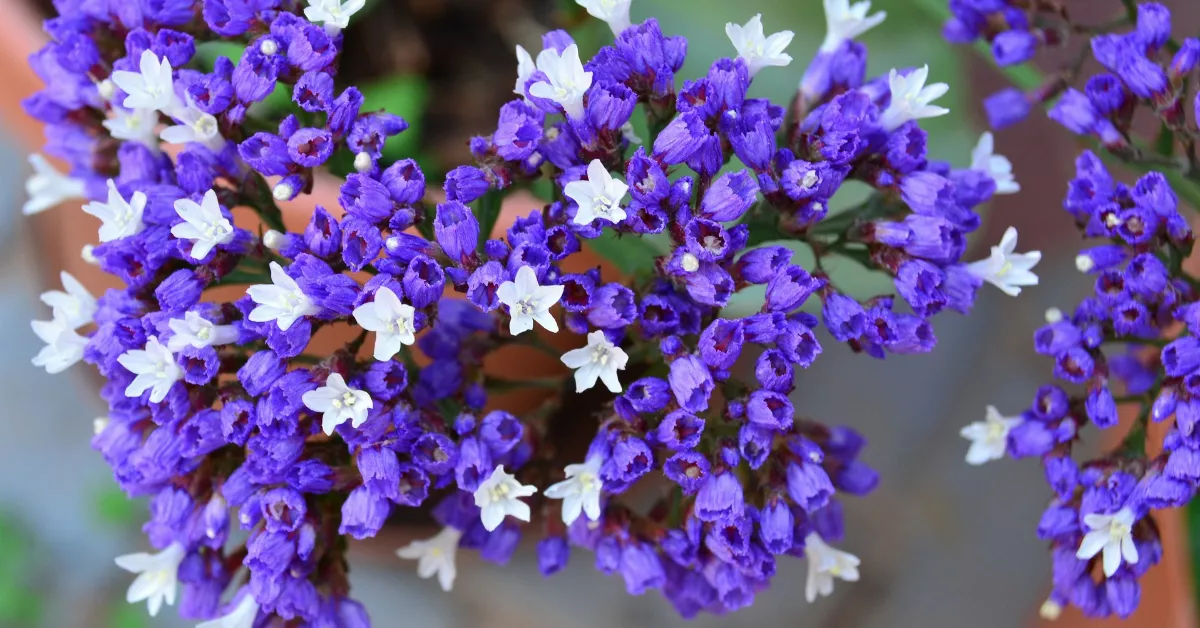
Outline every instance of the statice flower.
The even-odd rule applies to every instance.
[[[1041,47],[1062,45],[1068,32],[1091,35],[1071,65],[1028,94],[1008,89],[986,103],[995,128],[1006,126],[1027,116],[1035,104],[1048,103],[1048,117],[1095,146],[1078,156],[1063,205],[1086,241],[1074,264],[1094,291],[1071,309],[1051,309],[1033,339],[1034,350],[1052,360],[1054,381],[1038,388],[1031,403],[1012,417],[989,405],[986,418],[961,430],[970,443],[966,461],[974,465],[1004,457],[1039,457],[1053,494],[1037,527],[1038,536],[1050,544],[1053,588],[1041,615],[1054,619],[1070,604],[1090,617],[1130,616],[1141,601],[1141,578],[1164,554],[1155,517],[1158,511],[1188,505],[1200,485],[1195,428],[1199,416],[1195,396],[1200,354],[1197,281],[1187,261],[1195,240],[1184,206],[1198,207],[1200,194],[1196,173],[1197,110],[1188,117],[1188,85],[1200,61],[1200,40],[1173,40],[1171,12],[1157,2],[1125,3],[1127,14],[1105,25],[1082,24],[1046,5],[1011,2],[951,2],[945,33],[953,42],[987,39],[1000,66],[1025,62]],[[1025,284],[1022,268],[1035,259],[1014,253],[1007,236],[990,258],[969,266],[976,276],[1012,294]],[[978,164],[986,162],[998,186],[1006,186],[1012,165],[995,159],[990,136],[977,147]],[[1093,439],[1089,428],[1109,431],[1115,446],[1091,457],[1077,456],[1076,445]],[[1154,143],[1138,137],[1132,121],[1144,114],[1158,119],[1160,131]],[[1122,182],[1105,161],[1122,161],[1141,175],[1133,183]],[[1105,70],[1079,83],[1083,61],[1090,55]],[[1151,434],[1150,423],[1164,424]]]
[[[1010,165],[985,142],[959,167],[929,159],[920,119],[945,113],[932,102],[949,88],[928,81],[929,69],[899,69],[868,79],[862,36],[884,20],[864,2],[826,1],[828,33],[787,108],[749,95],[753,80],[787,80],[791,31],[765,29],[760,17],[729,26],[730,48],[702,76],[678,80],[689,43],[650,20],[631,24],[628,0],[581,0],[578,4],[613,29],[615,39],[587,60],[566,31],[548,32],[538,53],[516,47],[514,98],[498,111],[495,130],[470,140],[472,160],[441,176],[382,150],[409,123],[390,112],[366,110],[361,90],[335,81],[350,19],[369,19],[363,0],[182,0],[128,22],[126,13],[96,8],[48,21],[51,42],[30,61],[47,86],[24,104],[47,128],[47,152],[67,169],[35,157],[27,214],[80,199],[104,224],[87,256],[122,286],[94,296],[71,276],[43,298],[53,315],[32,325],[45,346],[32,362],[54,373],[85,361],[105,379],[99,394],[110,407],[92,442],[128,495],[150,499],[146,551],[120,557],[117,565],[138,574],[128,596],[156,611],[179,600],[180,614],[205,626],[368,625],[367,611],[349,597],[347,547],[378,534],[398,513],[437,521],[441,532],[396,551],[445,591],[453,587],[461,551],[505,564],[524,535],[536,535],[540,571],[554,574],[582,550],[593,552],[598,570],[620,575],[631,595],[656,589],[685,617],[749,606],[788,555],[808,560],[808,600],[858,578],[860,565],[844,532],[842,500],[871,493],[880,479],[862,458],[865,436],[811,418],[789,393],[831,340],[876,358],[933,350],[932,317],[945,309],[967,313],[985,281],[1011,294],[1036,283],[1037,252],[1018,253],[1013,231],[984,259],[967,260],[966,240],[982,223],[977,209],[997,193],[1017,191]],[[1113,195],[1097,225],[1124,233],[1141,224],[1137,277],[1122,283],[1139,305],[1117,319],[1138,338],[1161,321],[1185,287],[1164,279],[1145,252],[1160,228],[1185,237],[1165,211],[1166,187],[1147,184],[1137,195]],[[834,257],[888,277],[895,289],[866,299],[850,296],[826,269]],[[1085,381],[1105,367],[1082,335],[1052,342],[1066,376]],[[1093,520],[1097,552],[1132,564],[1121,517]],[[830,201],[849,180],[872,190],[862,204],[830,216]],[[552,378],[524,378],[524,357],[540,350],[561,363]],[[505,198],[517,188],[549,193],[501,224]],[[312,206],[303,196],[331,177],[338,174],[336,205]],[[197,48],[216,43],[242,45],[238,59],[193,60]],[[508,405],[501,393],[515,389],[543,394],[536,411]],[[311,210],[290,230],[277,203],[295,199]],[[794,261],[785,240],[804,242],[818,255],[811,268]],[[994,458],[1000,435],[986,426],[975,459]],[[617,272],[583,259],[586,253],[614,249]],[[1189,345],[1176,347],[1173,370],[1197,367]],[[285,112],[257,105],[280,92],[293,97]],[[737,305],[757,286],[765,297],[740,314]],[[1108,272],[1118,265],[1106,252],[1094,261]],[[1133,543],[1147,538],[1134,509]],[[1106,504],[1084,514],[1120,513]]]

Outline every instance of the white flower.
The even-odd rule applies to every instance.
[[[568,182],[564,187],[564,195],[577,203],[579,209],[574,219],[575,224],[587,225],[598,217],[613,223],[626,219],[626,213],[620,204],[628,190],[628,185],[622,181],[613,177],[599,160],[595,159],[588,166],[586,180]]]
[[[880,124],[887,131],[893,131],[909,121],[942,116],[949,113],[949,109],[929,104],[948,92],[949,86],[943,82],[925,86],[930,71],[927,65],[913,71],[906,76],[902,76],[893,68],[889,75],[890,103],[880,118]]]
[[[119,140],[136,142],[145,145],[155,152],[159,151],[159,139],[157,129],[159,119],[158,112],[153,109],[127,109],[114,105],[113,110],[114,117],[102,121],[103,126],[107,129],[112,137]]]
[[[792,61],[792,57],[782,51],[790,44],[794,36],[793,31],[782,31],[765,37],[761,18],[761,14],[757,14],[744,25],[739,26],[733,23],[726,23],[725,31],[735,48],[740,58],[744,60],[748,67],[749,76],[753,77],[763,68],[771,66],[786,66]]]
[[[100,81],[96,84],[98,95],[105,101],[111,101],[112,98],[115,92],[115,87],[111,79],[105,79]]]
[[[576,0],[577,4],[585,9],[591,16],[607,23],[611,29],[614,35],[618,35],[630,26],[630,6],[633,0]]]
[[[994,138],[992,132],[984,132],[972,152],[971,169],[986,173],[993,179],[996,185],[996,194],[1013,194],[1019,192],[1021,187],[1015,180],[1012,170],[1012,163],[1005,156],[994,154]]]
[[[510,333],[514,336],[533,329],[535,321],[551,332],[557,334],[558,328],[556,320],[549,312],[550,308],[560,300],[564,291],[564,285],[539,286],[535,270],[528,266],[523,266],[516,272],[515,281],[504,281],[498,288],[496,294],[500,302],[508,306],[510,313]]]
[[[602,460],[598,457],[589,458],[584,464],[573,464],[565,467],[566,479],[547,488],[544,494],[549,499],[562,499],[562,521],[569,526],[580,516],[581,512],[586,513],[588,520],[595,521],[600,517],[600,496],[604,484],[599,476]]]
[[[259,605],[252,594],[248,590],[236,607],[229,613],[221,617],[200,623],[196,628],[252,628],[257,617],[259,609]]]
[[[1039,616],[1044,619],[1051,621],[1055,621],[1061,616],[1063,609],[1061,604],[1052,599],[1046,599],[1039,608]]]
[[[986,462],[1003,458],[1006,452],[1007,436],[1011,430],[1022,423],[1022,419],[1018,417],[1003,417],[995,406],[987,406],[985,420],[973,423],[961,429],[960,434],[963,438],[970,440],[971,444],[966,455],[966,463],[973,465],[980,465]]]
[[[374,358],[379,361],[391,360],[401,349],[402,345],[411,345],[415,342],[414,323],[415,309],[410,305],[402,303],[400,299],[390,288],[382,287],[376,291],[373,302],[362,304],[353,311],[353,315],[359,326],[368,331],[376,332],[376,340],[374,348]]]
[[[588,346],[566,352],[560,359],[569,368],[576,369],[574,376],[578,393],[593,387],[599,378],[612,393],[621,392],[622,388],[616,371],[625,369],[628,358],[626,353],[607,339],[602,331],[597,330],[588,334]]]
[[[283,201],[290,200],[295,196],[296,192],[295,188],[290,183],[285,180],[278,183],[272,189],[272,195],[276,200]]]
[[[61,318],[70,329],[77,329],[92,322],[93,317],[97,309],[97,301],[83,285],[68,272],[62,270],[60,277],[65,291],[48,291],[41,294],[40,298],[43,303],[52,308],[55,318]]]
[[[150,336],[143,350],[130,350],[118,357],[118,362],[128,370],[136,375],[135,379],[128,385],[124,392],[127,397],[137,397],[147,390],[151,390],[149,400],[155,404],[162,401],[174,383],[182,379],[184,370],[176,363],[172,351],[161,344],[156,337]]]
[[[109,417],[105,416],[106,417],[98,417],[93,419],[93,427],[94,435],[100,435],[107,427],[111,421]]]
[[[188,106],[175,109],[169,114],[178,124],[163,129],[160,136],[163,141],[169,144],[176,144],[197,143],[205,146],[214,152],[220,152],[225,144],[225,139],[220,133],[219,124],[214,116],[200,110],[193,105],[189,96]]]
[[[189,346],[197,348],[227,344],[235,342],[238,335],[236,329],[233,325],[217,325],[193,311],[188,311],[183,319],[170,319],[167,324],[174,334],[168,339],[167,347],[173,352],[177,352]]]
[[[120,556],[115,559],[116,565],[122,569],[138,575],[128,589],[126,598],[129,603],[136,603],[146,599],[150,616],[156,616],[164,602],[168,605],[173,605],[176,593],[178,569],[186,554],[184,547],[178,543],[172,543],[168,548],[155,554],[137,553]]]
[[[83,211],[100,219],[103,223],[99,230],[99,238],[101,242],[108,242],[137,234],[144,228],[142,217],[147,200],[146,195],[140,191],[134,192],[129,201],[125,200],[117,189],[113,180],[109,178],[107,182],[108,190],[107,201],[103,203],[96,201],[90,202],[82,207]]]
[[[273,229],[268,229],[262,236],[262,240],[263,246],[270,250],[277,252],[283,247],[287,240],[287,236],[283,233]]]
[[[234,236],[234,230],[229,220],[222,214],[215,191],[211,189],[205,193],[200,204],[188,198],[180,198],[174,202],[174,210],[185,222],[172,226],[171,233],[174,237],[194,241],[190,256],[197,260],[204,259],[215,246],[230,242]]]
[[[528,505],[518,498],[530,496],[537,492],[537,487],[520,484],[514,476],[504,471],[503,465],[498,465],[489,478],[480,484],[474,493],[475,505],[481,509],[481,520],[486,530],[490,532],[496,529],[506,516],[510,515],[522,521],[530,521],[531,512]]]
[[[66,319],[56,314],[53,320],[49,321],[36,320],[31,323],[33,331],[42,341],[47,343],[32,360],[32,365],[44,369],[51,374],[62,372],[82,359],[88,339],[78,334]]]
[[[28,160],[35,172],[26,180],[25,187],[28,198],[23,205],[22,214],[29,215],[39,213],[69,200],[86,198],[86,189],[83,181],[61,173],[39,153],[29,155]]]
[[[813,602],[818,595],[823,597],[832,594],[835,577],[852,583],[859,579],[858,567],[861,561],[852,554],[838,550],[829,545],[816,533],[812,532],[806,536],[804,549],[808,568],[805,596],[808,602]]]
[[[373,408],[373,401],[367,392],[350,388],[341,374],[334,372],[329,375],[325,385],[317,389],[304,393],[302,397],[302,403],[312,411],[323,413],[322,428],[327,435],[331,435],[336,427],[349,419],[353,428],[358,428],[367,420],[369,410]]]
[[[317,24],[323,23],[327,32],[336,32],[347,27],[352,16],[363,8],[366,0],[308,0],[308,6],[304,10],[304,16],[311,22]]]
[[[585,71],[581,62],[577,45],[571,44],[560,54],[552,48],[543,50],[537,57],[536,67],[547,76],[549,82],[541,81],[530,86],[529,95],[539,98],[548,99],[560,104],[569,118],[578,119],[584,115],[583,97],[592,83],[592,73]]]
[[[621,128],[622,138],[630,144],[633,145],[638,145],[643,144],[644,140],[639,136],[637,134],[632,123],[626,122]]]
[[[126,97],[121,104],[128,109],[149,109],[167,112],[178,108],[181,103],[174,89],[171,64],[166,57],[160,58],[149,49],[143,51],[139,60],[139,72],[134,72],[119,70],[112,73],[111,79],[116,86],[126,93]]]
[[[354,158],[353,165],[356,171],[360,173],[365,173],[371,171],[374,166],[374,162],[370,154],[366,152],[358,152]]]
[[[537,67],[530,53],[522,46],[518,44],[515,49],[518,62],[516,83],[513,92],[528,101],[529,100],[525,90],[525,85],[537,70]]]
[[[1128,507],[1124,507],[1113,515],[1093,513],[1083,516],[1083,522],[1090,530],[1084,537],[1076,554],[1077,558],[1088,560],[1102,552],[1103,570],[1106,576],[1111,577],[1118,569],[1122,560],[1131,565],[1136,564],[1139,559],[1138,551],[1132,536],[1132,529],[1135,522],[1134,512]]]
[[[1042,259],[1039,250],[1026,253],[1015,253],[1018,235],[1015,228],[1009,227],[1004,234],[999,245],[992,247],[989,258],[968,264],[967,269],[971,274],[994,285],[1006,294],[1016,296],[1020,294],[1022,286],[1038,285],[1038,277],[1030,270]]]
[[[301,317],[317,314],[320,310],[304,293],[294,279],[289,276],[277,262],[271,261],[270,265],[272,284],[250,286],[247,291],[257,306],[249,315],[249,319],[254,322],[276,321],[281,330],[286,331]]]
[[[456,574],[455,558],[462,532],[448,525],[430,539],[413,541],[406,546],[396,550],[397,557],[418,560],[417,572],[420,578],[428,578],[436,574],[442,590],[448,592],[452,589]]]
[[[827,33],[825,39],[820,48],[824,52],[835,52],[843,42],[854,39],[883,22],[886,17],[886,13],[882,11],[868,17],[871,5],[870,1],[857,2],[852,6],[849,0],[824,0],[824,7],[827,25]]]

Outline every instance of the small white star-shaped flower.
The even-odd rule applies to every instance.
[[[113,106],[113,117],[103,120],[102,124],[113,138],[125,141],[130,141],[142,144],[157,153],[160,147],[159,138],[157,129],[159,118],[158,112],[153,109],[127,109],[117,106]]]
[[[893,68],[889,75],[890,103],[880,118],[880,125],[888,132],[895,130],[909,121],[942,116],[949,113],[949,109],[930,104],[948,92],[949,87],[946,83],[925,84],[928,79],[929,67],[927,65],[913,71],[906,76],[902,76]]]
[[[129,383],[124,392],[127,397],[138,397],[147,390],[151,391],[149,398],[150,402],[155,403],[161,402],[174,384],[183,378],[183,369],[175,362],[175,357],[171,350],[161,344],[156,337],[150,335],[143,350],[130,350],[118,357],[118,362],[137,377]]]
[[[90,202],[82,207],[83,211],[100,219],[102,224],[99,230],[99,238],[101,242],[108,242],[138,234],[144,227],[143,214],[147,200],[146,195],[140,191],[134,192],[129,201],[125,200],[117,189],[113,180],[109,178],[107,182],[108,190],[107,201],[102,203],[97,201]]]
[[[188,198],[180,198],[174,202],[174,210],[185,222],[172,226],[171,233],[176,238],[195,241],[190,256],[197,260],[204,259],[215,246],[230,242],[234,236],[234,229],[229,220],[222,214],[215,191],[211,189],[205,193],[200,204]]]
[[[552,48],[545,49],[537,56],[536,67],[547,76],[548,80],[535,83],[529,87],[529,94],[534,97],[551,100],[562,106],[568,118],[579,119],[584,115],[583,97],[592,84],[593,74],[585,70],[580,60],[578,46],[572,43],[560,54]]]
[[[365,0],[308,0],[308,5],[304,10],[304,17],[314,24],[324,24],[326,32],[335,33],[347,27],[351,17],[365,6]]]
[[[567,183],[564,187],[564,195],[574,201],[578,206],[578,211],[574,219],[575,224],[587,225],[597,218],[601,218],[615,224],[625,219],[627,214],[620,204],[628,190],[628,185],[610,174],[599,159],[594,159],[587,168],[587,179]]]
[[[122,569],[138,575],[128,589],[126,597],[128,603],[135,603],[146,600],[149,614],[153,617],[157,615],[164,602],[169,606],[174,604],[177,587],[178,568],[186,555],[184,547],[176,542],[164,550],[155,554],[137,553],[120,556],[115,559],[116,565]]]
[[[599,457],[592,457],[582,464],[573,464],[565,467],[566,479],[547,488],[544,494],[549,499],[562,499],[562,521],[569,526],[580,516],[581,512],[586,514],[588,520],[595,521],[600,517],[600,498],[603,487],[603,483],[599,475],[602,461]]]
[[[172,71],[169,60],[165,57],[161,59],[153,52],[148,49],[143,51],[139,61],[139,72],[134,72],[119,70],[112,73],[111,79],[114,84],[127,94],[122,104],[126,109],[147,109],[168,112],[180,107],[181,103],[174,89]]]
[[[996,185],[996,194],[1013,194],[1019,192],[1021,188],[1014,178],[1012,164],[1005,156],[994,154],[994,135],[990,132],[984,132],[972,152],[971,169],[986,173],[993,179]]]
[[[34,333],[46,344],[32,360],[34,366],[45,369],[49,374],[55,374],[63,371],[81,360],[89,339],[78,334],[66,319],[57,313],[51,321],[34,320],[31,324]]]
[[[514,476],[505,472],[503,465],[498,465],[489,478],[480,484],[474,493],[475,505],[481,509],[481,520],[486,530],[490,532],[496,529],[506,516],[510,515],[519,520],[526,522],[530,521],[531,513],[529,506],[518,498],[531,496],[538,491],[536,487],[519,483]]]
[[[825,39],[820,48],[821,52],[835,52],[843,42],[854,39],[883,22],[886,17],[886,12],[881,11],[868,17],[871,5],[870,1],[857,2],[851,6],[850,0],[824,0],[824,7],[827,25],[827,33]]]
[[[585,9],[592,17],[602,20],[608,24],[614,35],[618,35],[630,26],[630,6],[633,0],[576,0],[577,4]]]
[[[60,277],[64,287],[64,291],[48,291],[40,294],[40,300],[53,310],[55,319],[61,317],[69,329],[77,329],[92,322],[94,316],[97,310],[97,301],[83,285],[68,272],[62,270]]]
[[[350,388],[341,374],[334,372],[329,375],[324,386],[302,394],[302,403],[312,411],[323,413],[322,428],[326,435],[331,435],[336,427],[347,420],[351,421],[351,426],[358,429],[367,419],[369,410],[374,406],[373,400],[367,392]]]
[[[829,546],[817,533],[813,532],[806,536],[804,549],[807,562],[807,577],[805,593],[806,600],[810,603],[819,595],[823,597],[830,595],[833,590],[835,577],[852,583],[859,579],[859,571],[860,559],[851,554]]]
[[[535,321],[551,332],[558,333],[558,326],[554,316],[549,313],[550,308],[560,300],[564,291],[564,285],[539,286],[535,270],[528,266],[523,266],[516,272],[515,281],[504,281],[498,288],[496,294],[500,302],[508,306],[510,314],[510,333],[514,336],[533,329]]]
[[[418,560],[417,571],[419,577],[426,579],[436,574],[442,590],[448,592],[452,589],[456,574],[455,560],[459,542],[463,532],[447,525],[436,535],[428,539],[412,541],[406,546],[396,550],[397,556],[403,559]]]
[[[271,261],[270,265],[272,284],[250,286],[247,291],[250,297],[257,305],[248,318],[254,322],[264,322],[275,321],[281,330],[286,331],[301,317],[317,314],[320,310],[304,293],[294,279],[289,276],[277,262]]]
[[[360,305],[352,312],[357,324],[365,330],[375,332],[376,338],[373,355],[376,360],[383,361],[391,360],[401,349],[405,345],[412,345],[415,341],[414,323],[415,309],[410,305],[401,302],[400,298],[389,288],[384,287],[377,289],[373,301]]]
[[[235,342],[238,336],[236,329],[233,325],[216,325],[196,312],[188,311],[183,319],[170,319],[167,323],[173,334],[168,340],[167,348],[176,353],[189,346],[196,348],[224,345]]]
[[[574,376],[578,393],[592,388],[598,380],[602,381],[611,392],[618,393],[623,390],[616,372],[624,369],[628,361],[628,355],[621,349],[609,341],[602,331],[597,330],[588,334],[588,346],[568,351],[561,357],[561,361],[570,368],[575,369]]]
[[[999,245],[992,247],[988,258],[968,264],[967,269],[972,275],[997,287],[1007,295],[1016,296],[1020,294],[1022,286],[1038,285],[1038,277],[1031,270],[1041,259],[1041,251],[1033,251],[1026,253],[1015,253],[1018,235],[1015,228],[1009,227],[1004,234]]]
[[[1006,452],[1007,438],[1010,431],[1022,422],[1021,417],[1003,417],[995,406],[987,406],[985,420],[973,423],[961,429],[960,434],[963,438],[970,440],[971,444],[966,455],[966,463],[973,465],[980,465],[986,462],[1003,458]]]
[[[23,205],[22,213],[26,215],[36,214],[70,200],[87,198],[85,185],[83,181],[64,174],[57,170],[45,157],[38,153],[29,154],[28,160],[35,172],[26,180],[25,187],[28,198]]]
[[[518,62],[516,83],[513,92],[528,101],[529,97],[526,93],[525,88],[526,84],[537,70],[537,67],[530,53],[522,46],[518,44],[515,48],[516,55]]]
[[[754,77],[761,69],[771,66],[783,67],[791,63],[792,57],[782,51],[790,44],[794,36],[792,31],[782,31],[765,37],[760,14],[757,14],[744,25],[727,23],[725,29],[740,58],[747,64],[749,76]]]
[[[163,129],[159,136],[163,141],[169,144],[176,144],[197,143],[203,145],[213,151],[219,153],[225,144],[225,139],[220,133],[218,121],[214,116],[195,107],[191,102],[189,97],[188,106],[179,108],[171,112],[171,116],[178,124]]]
[[[1135,514],[1129,507],[1125,507],[1114,514],[1091,513],[1083,517],[1083,522],[1090,530],[1083,538],[1076,554],[1077,558],[1087,560],[1102,552],[1103,571],[1107,577],[1113,576],[1123,560],[1130,565],[1136,564],[1140,558],[1131,533],[1135,522]]]
[[[248,590],[234,609],[224,616],[200,623],[196,628],[252,628],[257,617],[260,606]]]

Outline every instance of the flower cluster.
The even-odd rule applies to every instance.
[[[1139,578],[1161,558],[1163,550],[1151,512],[1188,504],[1200,483],[1200,445],[1194,430],[1200,415],[1200,399],[1196,398],[1200,356],[1197,279],[1185,266],[1195,241],[1189,220],[1180,213],[1179,191],[1196,185],[1194,140],[1200,135],[1195,116],[1189,122],[1182,106],[1200,54],[1200,40],[1172,45],[1170,12],[1156,2],[1137,5],[1135,30],[1125,33],[1097,32],[1090,45],[1096,59],[1109,71],[1088,79],[1085,92],[1066,87],[1048,115],[1076,134],[1093,137],[1106,152],[1146,172],[1133,186],[1116,181],[1098,155],[1088,150],[1080,156],[1063,205],[1088,243],[1075,260],[1078,270],[1094,279],[1094,292],[1068,313],[1052,308],[1034,338],[1035,352],[1053,358],[1055,383],[1040,387],[1026,411],[1009,418],[990,406],[985,420],[962,429],[962,436],[971,441],[966,460],[973,465],[1004,457],[1040,457],[1053,495],[1036,530],[1051,546],[1054,588],[1041,610],[1044,617],[1056,618],[1066,605],[1076,606],[1089,616],[1128,616],[1137,608],[1140,596]],[[947,35],[959,40],[969,33],[992,37],[998,60],[1011,58],[1002,50],[1024,30],[1023,12],[1000,6],[1008,22],[989,19],[985,29],[978,31],[974,9],[952,2],[957,18],[947,26]],[[1071,455],[1089,423],[1102,431],[1119,425],[1123,407],[1133,423],[1116,448],[1078,463]],[[1164,123],[1156,160],[1149,159],[1131,129],[1135,114],[1149,109]],[[1007,121],[1026,115],[1027,104],[991,110]],[[1151,423],[1164,423],[1162,438],[1147,433]],[[1000,34],[991,29],[1004,22],[1012,29]]]
[[[94,443],[127,493],[152,499],[146,534],[157,553],[122,556],[117,564],[139,574],[128,594],[155,613],[182,588],[180,614],[212,626],[245,628],[272,616],[312,626],[365,626],[366,611],[348,596],[346,538],[373,537],[397,509],[430,505],[442,531],[396,552],[449,591],[458,549],[475,549],[487,560],[506,563],[537,512],[539,565],[546,575],[563,568],[573,547],[591,549],[600,572],[621,574],[630,594],[658,588],[684,616],[742,608],[770,584],[779,555],[808,559],[808,600],[831,593],[834,579],[857,580],[859,559],[830,546],[844,537],[840,496],[870,493],[878,475],[859,459],[866,440],[853,430],[801,417],[789,397],[797,370],[808,368],[821,352],[817,329],[874,357],[930,351],[936,342],[929,319],[944,309],[968,312],[983,281],[1012,294],[1035,282],[1036,253],[1017,254],[1014,230],[983,261],[963,263],[967,235],[981,225],[976,206],[1019,187],[985,134],[966,169],[928,160],[919,119],[947,112],[933,103],[949,87],[927,84],[928,67],[865,77],[866,48],[852,39],[883,21],[866,3],[825,0],[829,32],[788,109],[746,95],[751,82],[789,64],[790,31],[766,35],[760,16],[726,29],[737,55],[715,61],[705,76],[676,85],[688,42],[664,34],[654,19],[632,25],[627,1],[578,2],[612,28],[616,39],[585,62],[569,33],[552,30],[537,55],[517,46],[516,98],[501,108],[494,133],[470,139],[474,163],[447,172],[439,191],[413,159],[384,162],[381,147],[408,124],[387,112],[365,111],[362,92],[336,82],[342,31],[363,0],[152,2],[105,6],[60,0],[62,16],[46,22],[52,41],[31,61],[48,86],[25,103],[29,114],[47,124],[47,152],[70,165],[67,175],[35,157],[29,214],[79,197],[104,225],[84,256],[124,284],[96,298],[67,274],[64,291],[44,294],[54,319],[33,324],[46,346],[33,362],[53,373],[82,360],[100,370],[110,414],[97,422]],[[542,409],[522,417],[493,406],[495,391],[544,383],[499,378],[484,359],[514,345],[549,351],[573,372]],[[567,263],[600,238],[655,238],[671,249],[631,277]],[[313,206],[302,229],[288,230],[278,206],[320,186],[335,154],[355,168],[339,185],[336,207]],[[893,277],[896,293],[862,301],[846,294],[823,269],[833,255]],[[539,181],[552,191],[537,208],[497,229],[505,194]],[[752,284],[766,286],[762,309],[741,319],[722,314],[732,295]],[[829,201],[848,179],[870,185],[875,193],[861,205],[830,215]],[[256,105],[279,90],[292,95],[290,112],[269,120]],[[800,267],[779,240],[805,243],[817,257],[815,269]],[[199,54],[212,41],[243,45],[239,59]],[[576,336],[565,355],[551,349],[538,329]],[[568,433],[582,426],[588,435],[574,448]],[[634,128],[643,116],[649,137],[643,144]],[[335,350],[317,350],[316,336],[333,340]]]
[[[985,100],[986,111],[993,128],[1000,129],[1024,120],[1038,105],[1059,99],[1052,117],[1076,134],[1095,137],[1108,149],[1118,153],[1136,151],[1128,142],[1133,110],[1147,104],[1172,131],[1180,131],[1185,121],[1184,81],[1200,64],[1200,39],[1188,38],[1181,43],[1173,39],[1170,10],[1156,2],[1125,2],[1129,12],[1113,21],[1097,25],[1078,23],[1061,3],[1030,3],[1007,0],[953,0],[949,4],[952,15],[942,31],[950,42],[962,44],[983,40],[990,44],[994,61],[1003,68],[1030,61],[1040,49],[1064,47],[1080,34],[1091,46],[1080,46],[1072,52],[1072,58],[1058,75],[1025,92],[1015,87],[1004,89]],[[1107,72],[1090,77],[1078,90],[1076,86],[1089,51]],[[1117,31],[1134,24],[1135,30],[1120,35]],[[1193,105],[1200,109],[1200,98]]]

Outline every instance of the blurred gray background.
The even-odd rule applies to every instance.
[[[773,586],[751,608],[727,617],[703,616],[688,625],[656,594],[628,597],[620,580],[595,573],[590,555],[576,552],[566,573],[542,580],[529,544],[505,569],[481,562],[469,551],[460,556],[455,592],[444,595],[433,582],[416,579],[413,562],[398,561],[383,542],[359,547],[354,568],[355,591],[379,626],[475,626],[638,627],[754,625],[769,621],[789,625],[885,628],[900,626],[1002,628],[1029,625],[1047,590],[1049,561],[1033,530],[1047,494],[1036,461],[967,467],[959,427],[982,418],[987,403],[1013,414],[1026,406],[1036,386],[1050,376],[1050,364],[1032,353],[1029,338],[1049,306],[1071,306],[1091,285],[1074,271],[1070,222],[1059,208],[1073,153],[1068,143],[1047,145],[1040,137],[1062,135],[1040,119],[998,138],[998,151],[1011,157],[1025,192],[991,205],[970,259],[981,258],[1010,223],[1021,231],[1021,250],[1041,248],[1046,254],[1037,271],[1043,283],[1014,299],[986,286],[970,318],[947,313],[937,320],[938,350],[932,355],[874,361],[828,341],[822,358],[798,379],[797,410],[825,422],[853,425],[871,439],[864,458],[882,472],[882,484],[870,498],[847,502],[848,534],[842,547],[863,558],[861,582],[837,584],[835,596],[810,605],[803,602],[804,563],[783,559]],[[18,211],[25,168],[22,153],[11,148],[0,152],[0,171],[8,205],[0,214],[0,329],[6,329],[0,360],[0,395],[8,415],[6,437],[0,441],[0,626],[111,627],[182,626],[170,608],[150,622],[142,606],[128,607],[122,599],[130,578],[113,565],[112,557],[146,548],[139,529],[145,505],[127,503],[112,485],[107,467],[89,447],[93,418],[103,413],[84,365],[52,377],[28,365],[40,346],[27,321],[47,315],[36,300],[48,276]],[[953,87],[944,102],[954,114],[928,123],[933,156],[964,166],[981,129],[979,98],[1001,84],[964,49],[952,50],[940,40],[939,26],[905,0],[876,1],[890,18],[861,39],[871,47],[871,73],[883,73],[893,66],[931,64],[931,77]],[[689,37],[689,61],[680,79],[702,75],[713,60],[733,53],[722,27],[761,12],[769,33],[788,28],[798,34],[787,51],[796,59],[790,67],[764,69],[752,91],[786,104],[824,33],[820,0],[634,0],[633,20],[657,15],[667,33]],[[849,276],[866,295],[880,284]]]

